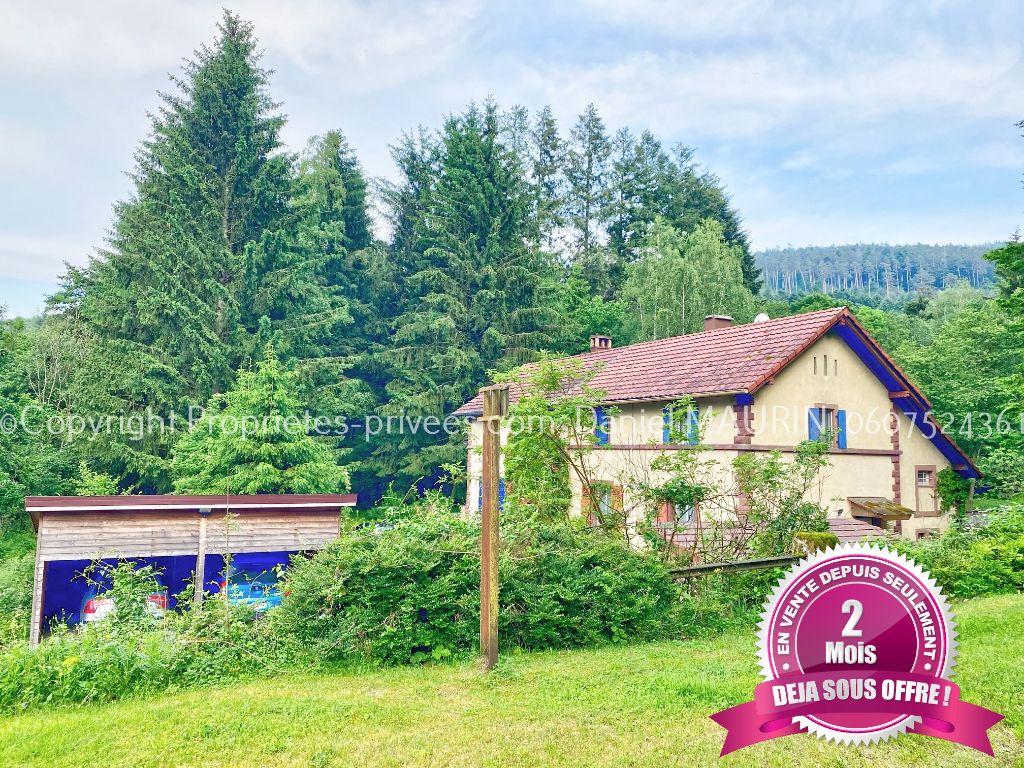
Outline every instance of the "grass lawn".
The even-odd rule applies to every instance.
[[[506,656],[495,673],[485,678],[470,665],[330,674],[299,674],[147,700],[29,713],[0,719],[0,764],[7,766],[340,766],[656,766],[725,765],[789,766],[1024,765],[1024,595],[963,602],[956,606],[962,651],[955,675],[966,699],[1004,713],[1007,718],[990,732],[998,759],[934,739],[909,735],[875,747],[839,747],[803,734],[752,747],[718,760],[724,731],[707,718],[710,713],[747,700],[758,681],[751,632],[736,633],[703,641],[670,642],[588,651]]]

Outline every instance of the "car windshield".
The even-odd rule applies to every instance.
[[[259,590],[274,588],[278,581],[278,576],[273,570],[263,570],[247,569],[243,570],[233,571],[230,578],[230,582],[232,586],[242,586],[251,588],[252,590],[261,589]]]

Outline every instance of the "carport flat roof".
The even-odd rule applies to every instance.
[[[25,508],[36,522],[41,513],[50,512],[73,513],[122,512],[197,511],[201,509],[220,510],[230,510],[234,512],[275,510],[337,511],[339,507],[352,507],[357,503],[357,494],[280,494],[276,495],[180,495],[76,496],[30,496],[25,498]]]

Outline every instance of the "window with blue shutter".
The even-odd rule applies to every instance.
[[[812,408],[808,410],[808,439],[812,441],[816,441],[820,439],[821,433],[821,408]]]
[[[673,430],[677,433],[684,432],[684,427],[680,419],[675,418],[671,407],[664,407],[663,415],[662,442],[666,444],[671,443]],[[686,442],[690,445],[698,445],[699,437],[699,408],[688,408],[685,428]]]
[[[603,408],[599,406],[595,408],[595,427],[594,434],[596,439],[597,445],[608,445],[609,441],[610,425],[610,418]]]
[[[823,440],[826,432],[831,434],[833,443],[838,447],[846,448],[846,437],[845,433],[846,423],[846,411],[822,407],[816,407],[808,410],[808,440]]]
[[[697,445],[699,438],[699,412],[697,408],[693,408],[688,411],[687,430],[687,441],[689,445]]]

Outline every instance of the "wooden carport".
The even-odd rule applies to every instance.
[[[296,552],[319,550],[339,535],[341,509],[356,505],[356,494],[189,496],[157,495],[72,497],[28,497],[25,504],[37,534],[37,543],[30,636],[31,644],[39,643],[42,630],[48,565],[55,561],[96,560],[106,558],[147,558],[188,555],[196,557],[195,583],[203,584],[206,555],[281,551]],[[198,589],[195,599],[202,600],[202,589]]]

